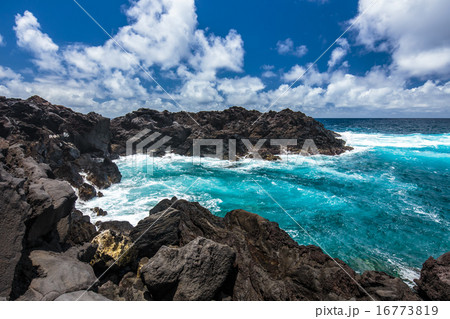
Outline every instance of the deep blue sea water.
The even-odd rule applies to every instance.
[[[78,203],[79,207],[87,213],[91,207],[99,206],[108,211],[108,216],[101,219],[128,220],[134,224],[148,215],[148,210],[163,198],[175,196],[199,202],[217,215],[223,216],[230,210],[241,208],[255,213],[276,222],[300,244],[319,244],[329,255],[342,259],[357,271],[372,270],[381,270],[400,277],[409,282],[418,277],[418,272],[423,262],[430,256],[437,257],[450,249],[450,119],[321,119],[326,127],[339,133],[355,150],[339,156],[320,156],[302,157],[290,155],[277,162],[246,160],[235,163],[213,159],[202,159],[201,165],[194,165],[191,158],[171,155],[151,161],[143,155],[118,159],[117,163],[123,175],[122,182],[103,192],[105,196],[85,203]],[[288,214],[309,233],[311,238],[290,218]],[[197,183],[186,191],[198,179]]]

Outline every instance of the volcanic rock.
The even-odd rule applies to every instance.
[[[95,223],[97,227],[99,232],[102,232],[109,229],[110,230],[114,231],[115,233],[122,234],[128,236],[133,229],[134,228],[129,222],[125,221],[109,221],[101,222],[103,221],[99,221]]]
[[[18,300],[53,300],[66,293],[87,289],[96,281],[96,278],[93,269],[87,264],[72,258],[64,254],[45,251],[36,250],[31,252],[30,256],[33,266],[38,268],[38,277],[32,280],[27,292]]]
[[[416,282],[419,295],[426,300],[437,301],[450,301],[450,252],[448,252],[435,259],[431,256],[423,265],[420,277]]]
[[[161,300],[212,300],[217,294],[223,286],[227,277],[233,272],[233,265],[235,258],[235,252],[228,246],[219,244],[215,242],[198,236],[197,238],[181,248],[171,248],[164,246],[144,265],[140,271],[146,285],[153,298]]]

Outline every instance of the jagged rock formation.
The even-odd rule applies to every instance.
[[[89,221],[72,214],[77,197],[73,187],[78,188],[85,184],[82,174],[86,174],[91,187],[103,188],[120,181],[121,175],[116,166],[110,159],[110,139],[109,120],[95,113],[81,114],[61,106],[52,105],[48,102],[36,96],[26,100],[0,98],[0,227],[2,235],[2,245],[0,245],[0,296],[15,298],[23,294],[29,286],[33,271],[32,262],[29,257],[30,251],[40,249],[61,252],[68,246],[91,240],[96,231]]]
[[[241,157],[248,154],[249,150],[242,140],[248,138],[253,146],[260,139],[266,140],[260,151],[261,156],[266,159],[276,159],[281,150],[279,146],[270,144],[270,139],[293,139],[297,141],[297,145],[287,147],[291,152],[299,153],[307,139],[312,139],[317,147],[317,151],[322,154],[333,155],[340,154],[350,149],[343,140],[337,138],[337,134],[324,128],[322,124],[300,112],[294,112],[288,109],[278,112],[271,111],[264,114],[239,107],[232,107],[223,111],[211,111],[185,114],[185,112],[171,113],[166,111],[162,112],[146,109],[140,109],[121,117],[116,118],[111,121],[112,139],[112,150],[124,156],[126,141],[145,128],[172,138],[164,146],[170,146],[171,150],[177,154],[184,155],[192,155],[193,139],[223,139],[225,158],[229,153],[229,139],[236,139],[236,154]],[[213,149],[208,153],[215,153]],[[310,154],[313,150],[307,150]]]
[[[423,265],[420,278],[416,282],[418,289],[419,295],[426,300],[450,300],[450,252],[448,252],[435,259],[431,256]]]

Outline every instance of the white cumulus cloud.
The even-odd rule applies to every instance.
[[[41,27],[34,15],[30,11],[26,11],[23,15],[17,14],[15,20],[16,24],[14,28],[16,33],[18,46],[28,50],[35,56],[34,63],[42,70],[47,70],[56,71],[61,70],[60,60],[58,54],[59,47],[55,44],[49,36],[41,31]]]
[[[337,65],[345,56],[348,52],[350,48],[349,44],[347,40],[343,38],[342,38],[337,41],[338,47],[333,50],[331,54],[331,56],[328,62],[328,66],[331,68]]]
[[[362,15],[356,25],[359,43],[364,45],[370,50],[391,52],[393,61],[392,67],[393,71],[401,72],[408,76],[450,75],[450,27],[450,20],[448,16],[450,9],[450,1],[444,0],[417,0],[399,1],[379,0],[374,6],[367,10],[366,14]],[[359,12],[366,10],[371,4],[372,0],[359,0]]]

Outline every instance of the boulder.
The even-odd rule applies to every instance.
[[[83,245],[79,245],[71,247],[66,251],[65,250],[64,255],[74,259],[77,259],[82,262],[88,263],[91,261],[95,254],[97,249],[97,246],[91,243],[84,243]]]
[[[88,289],[97,279],[91,266],[78,260],[64,254],[46,251],[36,250],[31,252],[29,258],[31,259],[33,266],[37,268],[38,277],[33,279],[27,291],[17,300],[54,300],[58,297],[66,293]]]
[[[96,215],[97,216],[105,216],[107,215],[107,211],[104,210],[98,207],[95,207],[91,209]]]
[[[227,233],[224,227],[223,219],[213,215],[206,209],[197,203],[190,203],[184,200],[174,200],[172,207],[168,208],[166,204],[157,205],[159,212],[154,209],[150,216],[140,221],[131,232],[130,236],[133,241],[140,257],[152,257],[159,249],[163,245],[168,246],[172,245],[181,246],[188,243],[197,237],[200,236],[212,239],[221,236],[225,237]]]
[[[419,294],[424,300],[439,301],[450,301],[450,252],[448,252],[435,259],[431,256],[423,265],[419,279],[415,281],[417,285],[417,290]]]
[[[81,200],[86,201],[91,199],[95,197],[97,194],[95,187],[87,183],[83,183],[79,189],[78,190],[78,195]]]
[[[95,224],[98,229],[99,233],[109,229],[110,230],[114,231],[115,233],[122,234],[128,236],[133,229],[134,227],[127,221],[107,221],[103,222],[99,221]]]
[[[135,274],[131,272],[126,273],[118,285],[114,284],[112,281],[108,281],[102,285],[98,288],[98,292],[104,296],[112,300],[121,301],[142,301],[149,300],[149,295],[148,291],[146,287],[140,278],[137,278]]]
[[[226,227],[229,231],[229,236],[225,237],[221,242],[233,247],[237,254],[236,262],[239,270],[236,277],[233,293],[233,300],[347,300],[352,298],[364,296],[355,282],[355,272],[348,266],[340,260],[332,258],[325,254],[317,246],[300,246],[285,232],[279,228],[278,224],[267,220],[258,215],[241,210],[235,210],[226,214],[225,219]]]
[[[32,212],[28,222],[30,226],[27,231],[27,239],[29,247],[37,247],[42,244],[42,238],[56,228],[58,222],[69,215],[73,209],[77,197],[70,184],[64,181],[56,180],[45,178],[41,178],[29,184],[29,192],[27,200],[32,208]]]
[[[71,246],[76,245],[82,245],[91,241],[98,233],[95,226],[90,223],[90,216],[84,216],[82,212],[78,210],[74,210],[71,215],[71,222],[69,226],[68,234],[65,242]]]
[[[114,264],[116,268],[123,268],[137,262],[136,259],[136,252],[132,245],[132,242],[129,237],[115,232],[111,230],[106,230],[98,235],[92,240],[92,244],[96,244],[97,248],[96,252],[90,263],[97,271],[103,271]]]
[[[103,189],[107,188],[113,184],[120,182],[122,177],[120,172],[116,164],[112,162],[109,158],[100,158],[94,157],[88,154],[84,154],[75,162],[87,172],[87,180],[98,188]]]
[[[186,245],[180,248],[172,248],[164,246],[142,267],[140,273],[152,297],[159,300],[211,300],[215,298],[224,285],[227,278],[232,274],[235,257],[234,251],[228,246],[219,244],[206,238],[198,237]]]

